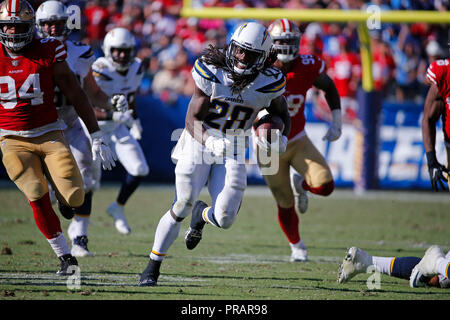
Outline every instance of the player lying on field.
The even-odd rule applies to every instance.
[[[401,279],[410,280],[410,287],[416,287],[431,286],[443,288],[450,288],[449,274],[450,258],[450,251],[444,256],[442,249],[438,246],[434,245],[427,249],[423,258],[411,256],[405,257],[391,257],[373,256],[361,249],[356,247],[351,247],[348,251],[339,269],[338,282],[343,283],[348,281],[360,273],[370,272],[369,267],[372,267],[374,271]]]

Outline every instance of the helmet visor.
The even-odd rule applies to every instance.
[[[133,49],[131,48],[113,48],[115,47],[111,48],[111,56],[113,61],[118,64],[122,66],[127,66],[130,64],[133,57]]]
[[[229,58],[231,59],[234,70],[238,70],[243,72],[247,70],[251,71],[254,69],[260,69],[260,68],[264,62],[264,51],[251,49],[240,44],[234,41],[232,41],[230,45]]]
[[[0,42],[8,48],[12,50],[19,50],[29,43],[30,43],[33,36],[33,24],[29,22],[22,22],[18,21],[14,22],[4,21],[0,21]]]
[[[50,37],[62,37],[68,35],[69,31],[66,25],[67,20],[65,19],[61,19],[57,20],[41,20],[40,23],[40,28],[44,35]]]

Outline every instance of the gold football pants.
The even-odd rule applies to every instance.
[[[278,204],[282,207],[286,208],[291,207],[294,203],[294,197],[290,181],[290,167],[292,166],[305,180],[310,187],[316,188],[324,185],[332,181],[333,177],[330,169],[324,158],[306,135],[288,143],[286,152],[281,155],[279,159],[279,169],[277,173],[273,175],[264,175],[264,179],[271,190]]]
[[[78,167],[61,131],[51,131],[38,137],[28,138],[13,136],[0,137],[0,145],[3,157],[2,160],[9,177],[25,195],[29,201],[35,201],[39,199],[49,191],[47,182],[45,176],[53,184],[57,198],[62,204],[72,207],[76,207],[81,206],[84,200],[84,191],[82,178]]]

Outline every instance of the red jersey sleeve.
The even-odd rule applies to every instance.
[[[65,61],[67,57],[67,53],[66,48],[64,44],[58,40],[55,39],[54,43],[51,47],[53,48],[51,49],[53,52],[53,63],[64,61]]]
[[[438,60],[434,62],[428,67],[426,75],[427,79],[438,87],[439,91],[444,98],[445,96],[444,92],[446,92],[450,88],[446,88],[449,84],[447,80],[450,61],[449,58],[445,60]]]
[[[314,79],[318,77],[317,76],[326,71],[326,65],[324,61],[320,57],[313,55],[312,54],[312,59],[313,61],[311,67],[312,74]]]
[[[442,69],[437,65],[437,61],[435,61],[428,67],[426,75],[427,79],[431,82],[437,86],[439,86],[438,83],[440,76],[441,78]]]

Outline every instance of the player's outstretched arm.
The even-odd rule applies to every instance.
[[[323,71],[316,79],[313,84],[317,88],[323,91],[324,91],[326,100],[331,111],[332,110],[340,110],[341,108],[340,97],[337,89],[332,79],[324,72]]]
[[[425,149],[425,152],[435,152],[436,130],[436,124],[439,119],[445,110],[445,106],[443,101],[435,84],[431,84],[426,97],[425,102],[424,109],[424,113],[422,121],[422,136]]]
[[[338,139],[341,135],[342,131],[342,121],[341,108],[340,97],[337,89],[332,79],[324,72],[316,78],[314,82],[314,86],[323,91],[325,95],[325,98],[330,109],[332,114],[332,120],[330,128],[326,134],[323,139],[325,140],[334,141]]]
[[[57,62],[54,66],[54,79],[56,84],[64,95],[72,102],[78,114],[85,124],[90,133],[92,133],[100,130],[91,104],[86,94],[79,84],[75,76],[68,66],[66,62],[62,61],[63,62]]]
[[[435,84],[431,84],[426,97],[422,122],[422,136],[425,150],[432,189],[435,191],[439,191],[438,183],[442,189],[446,190],[443,182],[447,181],[446,177],[443,175],[443,171],[449,173],[449,170],[439,163],[436,157],[435,147],[436,139],[436,123],[445,111],[445,105],[440,95],[437,87]]]

